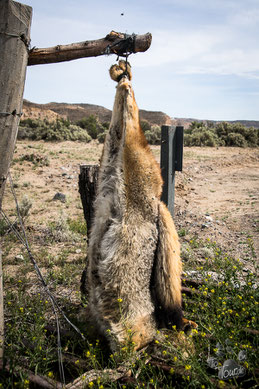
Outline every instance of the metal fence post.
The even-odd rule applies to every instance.
[[[183,126],[172,127],[174,126],[162,126],[161,131],[161,143],[160,160],[160,164],[162,176],[164,182],[162,195],[161,199],[167,206],[173,218],[174,215],[174,208],[175,186],[175,171],[182,171],[183,151]]]

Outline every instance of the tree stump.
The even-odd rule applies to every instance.
[[[95,199],[96,193],[97,183],[98,177],[99,165],[80,165],[79,186],[79,192],[81,197],[81,201],[83,206],[84,216],[87,226],[87,236],[89,239],[89,235],[92,223],[94,213],[94,209],[93,204]]]
[[[84,217],[86,221],[87,229],[87,238],[88,240],[92,224],[94,213],[94,203],[96,195],[97,183],[98,179],[99,165],[80,165],[79,186],[79,191],[81,198],[82,206],[83,204]],[[81,281],[81,292],[83,296],[87,299],[87,268],[88,262],[86,256],[86,266],[82,274]]]

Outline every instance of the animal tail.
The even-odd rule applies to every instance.
[[[180,246],[177,233],[170,213],[164,203],[160,201],[159,206],[158,229],[158,241],[152,275],[151,285],[152,295],[155,307],[155,314],[159,327],[169,327],[175,324],[178,329],[183,327],[182,301],[181,290],[181,273],[182,269],[180,255]]]

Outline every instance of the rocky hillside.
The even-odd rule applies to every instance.
[[[34,103],[24,100],[23,105],[23,119],[29,118],[38,119],[42,119],[46,118],[50,121],[54,121],[58,118],[66,118],[74,122],[91,115],[94,115],[98,117],[101,123],[105,122],[109,122],[111,118],[112,111],[108,109],[101,106],[89,104],[76,104],[58,103],[38,104]],[[160,126],[164,124],[169,125],[171,124],[171,120],[169,116],[162,112],[140,110],[140,119],[148,121],[151,125],[156,124]]]
[[[23,111],[22,120],[29,118],[34,119],[40,119],[42,120],[46,118],[50,121],[54,121],[57,119],[65,116],[60,115],[52,110],[47,108],[46,105],[42,104],[37,104],[24,100],[23,103]]]
[[[50,121],[54,121],[58,118],[66,118],[73,122],[75,122],[83,118],[93,115],[98,116],[100,123],[109,122],[111,118],[112,111],[99,105],[85,104],[80,104],[56,103],[54,102],[46,104],[37,104],[24,99],[23,106],[23,115],[22,119],[30,118],[35,119],[42,119],[46,118]],[[212,121],[190,118],[171,118],[165,113],[158,111],[152,111],[140,110],[140,119],[147,121],[152,125],[180,125],[187,129],[193,121],[202,122],[206,125],[210,122],[217,123],[217,121]],[[234,123],[238,122],[247,127],[252,127],[259,128],[259,121],[239,120],[241,121],[232,121],[229,123]]]

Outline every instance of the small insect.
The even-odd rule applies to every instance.
[[[121,13],[121,16],[124,16],[124,13]]]

